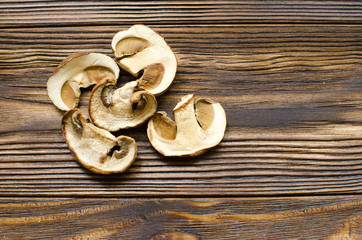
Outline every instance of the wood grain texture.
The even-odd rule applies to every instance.
[[[46,81],[59,62],[70,53],[77,51],[88,51],[101,52],[111,56],[110,42],[114,33],[128,26],[33,28],[8,28],[1,31],[0,67],[0,119],[6,119],[0,127],[0,194],[7,196],[179,196],[193,195],[222,196],[361,193],[362,185],[361,64],[361,27],[353,25],[253,25],[232,24],[215,26],[205,25],[178,25],[150,26],[163,35],[177,55],[179,66],[176,78],[168,93],[158,98],[159,109],[170,113],[181,96],[191,92],[198,97],[206,97],[220,102],[225,108],[228,119],[228,126],[225,137],[221,144],[206,154],[196,158],[186,159],[167,159],[158,154],[147,141],[145,127],[115,133],[130,135],[136,139],[139,150],[138,158],[132,167],[124,174],[108,176],[95,175],[81,168],[73,159],[60,132],[60,121],[62,113],[51,104],[46,91]],[[85,111],[89,95],[89,89],[81,98],[81,107]],[[123,71],[119,83],[134,79]]]
[[[186,239],[331,239],[360,239],[362,235],[362,198],[358,196],[341,196],[333,197],[262,198],[238,199],[144,199],[131,200],[123,199],[39,199],[35,198],[30,201],[23,199],[1,199],[0,204],[0,236],[4,239],[19,239],[25,236],[29,239],[47,239],[51,238],[64,239]]]
[[[0,2],[0,239],[227,239],[362,239],[362,77],[362,1],[213,1],[67,1],[26,0]],[[174,83],[167,93],[158,98],[159,108],[172,116],[172,109],[183,95],[190,93],[220,102],[226,110],[228,125],[224,139],[220,145],[201,156],[187,159],[165,158],[156,152],[147,140],[145,127],[114,133],[128,135],[136,139],[139,151],[136,161],[126,173],[107,176],[98,175],[85,170],[73,159],[60,131],[60,121],[63,113],[54,107],[47,96],[46,83],[49,76],[64,57],[78,51],[98,52],[112,56],[110,42],[115,33],[137,23],[146,24],[161,34],[175,52],[178,62],[178,70]],[[81,97],[80,106],[85,113],[91,89],[87,89]],[[126,73],[121,72],[119,86],[135,78]]]
[[[38,1],[28,0],[26,1],[3,1],[0,5],[0,27],[20,27],[47,26],[88,25],[131,24],[141,22],[149,24],[166,24],[217,23],[299,23],[362,23],[362,3],[358,1],[237,1],[161,1],[106,1]]]

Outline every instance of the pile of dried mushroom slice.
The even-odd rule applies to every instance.
[[[162,37],[151,29],[143,25],[135,25],[127,30],[119,32],[114,36],[111,46],[115,56],[115,60],[103,54],[97,53],[76,53],[69,56],[61,62],[47,82],[48,95],[56,107],[66,112],[62,119],[62,131],[69,148],[77,161],[86,168],[96,173],[107,174],[123,172],[132,164],[137,155],[137,147],[134,138],[122,135],[117,137],[110,133],[118,130],[138,127],[148,121],[147,135],[153,147],[164,156],[197,156],[218,144],[223,138],[226,126],[226,113],[220,104],[206,99],[195,100],[192,94],[184,96],[174,109],[174,121],[168,117],[165,112],[157,112],[157,102],[156,97],[166,92],[172,83],[176,73],[177,63],[175,55]],[[77,108],[82,88],[87,88],[94,85],[89,101],[88,108],[89,118],[83,114]],[[142,73],[137,80],[126,83],[121,87],[117,87],[117,82],[120,72],[120,67],[136,77]]]

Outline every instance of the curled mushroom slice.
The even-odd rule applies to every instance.
[[[96,173],[104,174],[108,174],[124,172],[135,160],[137,153],[137,147],[134,139],[126,136],[115,137],[109,132],[103,129],[98,128],[88,121],[89,119],[83,116],[78,109],[72,109],[63,116],[62,123],[62,131],[66,141],[75,159],[84,167]]]
[[[226,127],[226,117],[225,112],[220,104],[206,99],[199,99],[195,102],[193,94],[185,95],[174,109],[174,114],[175,122],[168,118],[164,112],[158,112],[149,120],[147,131],[148,138],[155,149],[165,156],[196,156],[205,152],[209,149],[217,145],[223,138]]]
[[[52,75],[48,80],[47,85],[48,94],[53,103],[61,110],[67,111],[77,106],[81,92],[80,88],[86,88],[97,83],[101,79],[106,76],[110,76],[116,79],[119,77],[119,68],[116,62],[111,58],[103,54],[97,53],[87,53],[82,52],[78,53],[72,54],[62,61]]]
[[[121,129],[131,128],[139,126],[148,120],[157,110],[157,101],[153,94],[146,91],[140,91],[134,92],[137,83],[136,81],[130,82],[120,88],[116,88],[115,82],[112,78],[106,77],[98,83],[93,89],[89,102],[89,115],[94,124],[109,131],[117,131]]]
[[[163,94],[170,86],[176,74],[177,62],[176,58],[174,54],[163,38],[151,29],[143,25],[135,25],[127,30],[119,32],[113,37],[112,44],[112,48],[117,62],[121,68],[136,76],[142,71],[144,72],[139,80],[139,88],[148,91],[157,96]]]

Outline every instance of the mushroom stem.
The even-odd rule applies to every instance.
[[[126,83],[123,87],[122,87],[115,90],[114,94],[113,101],[128,101],[131,97],[134,92],[134,91],[138,84],[138,82],[134,81]]]
[[[177,125],[177,137],[180,138],[188,138],[191,132],[195,135],[199,135],[201,132],[200,126],[195,117],[194,100],[194,95],[190,94],[185,96],[184,96],[174,109],[174,118]]]

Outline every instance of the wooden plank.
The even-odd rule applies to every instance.
[[[26,0],[22,1],[0,1],[0,238],[9,239],[206,239],[362,239],[362,146],[361,81],[362,3],[357,1],[186,1],[67,1]],[[224,106],[228,117],[228,125],[225,137],[221,144],[200,157],[186,159],[164,158],[153,149],[146,137],[146,127],[118,132],[135,138],[139,151],[136,161],[126,173],[107,176],[94,174],[81,167],[72,157],[60,131],[60,120],[63,113],[54,107],[47,96],[46,81],[59,62],[68,54],[78,51],[100,52],[112,56],[110,45],[113,34],[136,23],[147,24],[164,36],[177,55],[179,66],[175,82],[166,94],[158,98],[159,108],[171,114],[173,108],[182,95],[190,93],[218,101]],[[81,110],[86,112],[90,89],[86,89],[81,99]],[[120,85],[135,78],[122,71]]]
[[[102,176],[90,173],[78,165],[71,156],[60,132],[60,120],[63,114],[51,104],[46,91],[46,81],[59,62],[70,53],[85,50],[105,53],[111,56],[110,43],[113,34],[122,29],[118,26],[98,27],[70,27],[58,28],[4,29],[0,34],[0,120],[0,196],[129,196],[240,196],[362,193],[362,164],[361,63],[361,27],[354,25],[233,25],[189,25],[186,29],[179,25],[150,26],[163,35],[177,55],[179,66],[176,78],[170,90],[158,99],[159,109],[170,113],[182,94],[193,93],[198,97],[207,97],[220,102],[225,108],[228,118],[228,127],[223,141],[218,147],[199,157],[190,159],[167,159],[156,153],[147,140],[145,127],[115,133],[130,135],[136,139],[139,150],[137,161],[125,174]],[[81,109],[86,110],[89,93],[89,88],[81,98]],[[134,79],[123,72],[120,81],[122,83]]]
[[[148,24],[157,23],[167,24],[218,23],[268,23],[272,22],[287,23],[332,23],[361,23],[362,15],[362,4],[358,1],[264,1],[166,1],[161,2],[153,1],[122,1],[122,3],[115,1],[31,1],[1,1],[0,6],[0,27],[24,27],[43,26],[94,25],[125,24],[144,23]]]
[[[308,25],[233,25],[216,26],[202,25],[191,25],[184,29],[181,25],[159,26],[150,25],[164,36],[178,57],[178,72],[177,77],[171,89],[171,93],[181,94],[191,91],[217,95],[219,90],[227,91],[228,95],[242,95],[264,92],[268,93],[281,92],[307,92],[312,93],[331,92],[344,89],[358,89],[360,85],[359,77],[361,73],[361,26],[347,25],[340,26]],[[4,29],[0,35],[1,50],[0,50],[2,87],[9,87],[3,90],[2,94],[6,94],[16,83],[18,90],[24,90],[22,94],[26,94],[28,87],[32,89],[33,100],[39,98],[41,103],[48,103],[47,98],[41,97],[41,91],[45,86],[44,82],[62,59],[71,53],[78,51],[89,51],[100,52],[112,56],[110,45],[111,39],[117,31],[125,29],[129,26],[110,26],[81,28],[75,27],[58,28]],[[124,72],[121,77],[120,82],[131,79]],[[21,100],[22,95],[14,96]]]
[[[139,149],[138,158],[132,167],[124,174],[105,176],[93,174],[83,169],[74,161],[65,144],[59,131],[15,133],[2,134],[0,175],[0,193],[4,196],[157,196],[182,196],[189,195],[198,196],[203,195],[216,196],[275,195],[361,193],[361,152],[362,140],[360,136],[361,127],[339,124],[318,127],[287,129],[260,129],[258,133],[255,128],[229,128],[224,141],[219,146],[208,153],[197,158],[183,160],[177,159],[165,159],[153,150],[143,132],[133,132],[128,134],[136,139]]]
[[[224,198],[212,199],[118,199],[38,199],[34,198],[30,200],[22,198],[18,199],[0,199],[0,237],[6,239],[52,239],[56,238],[69,239],[158,239],[301,239],[360,239],[362,235],[362,196],[319,197],[275,198],[254,198],[228,199]]]

